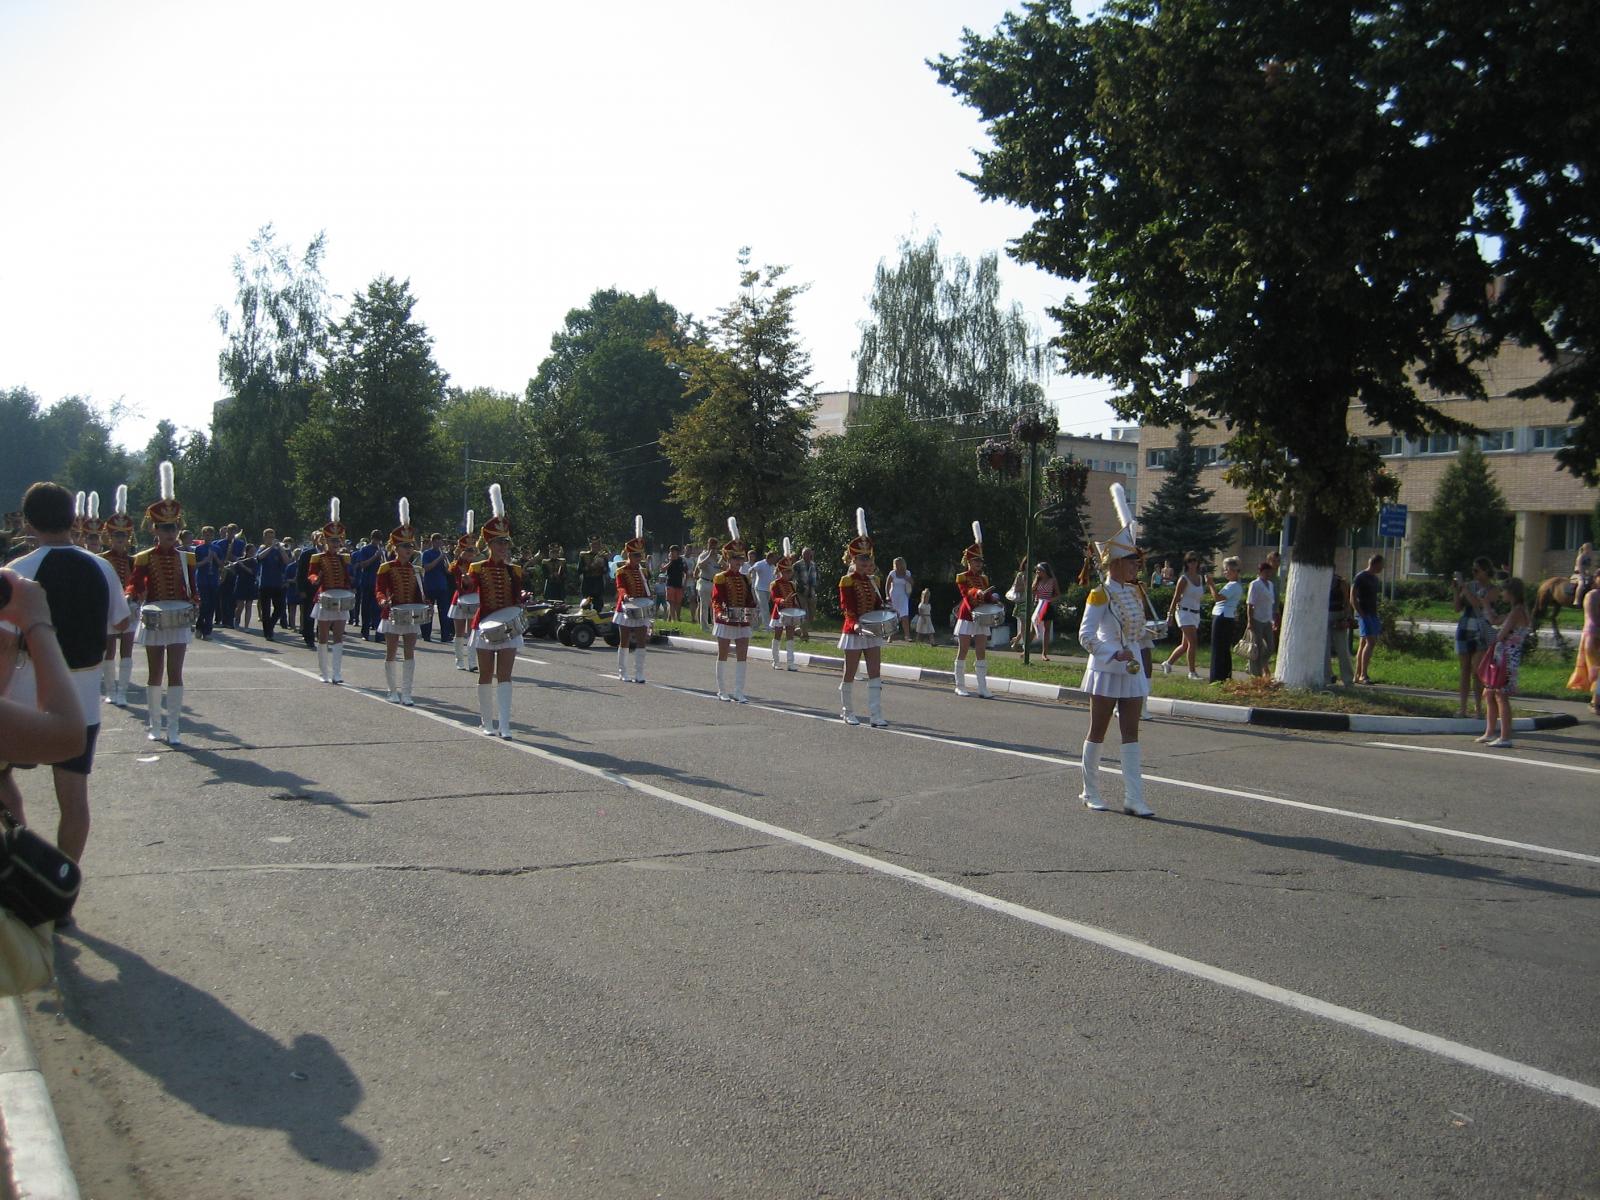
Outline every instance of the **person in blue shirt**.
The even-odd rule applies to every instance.
[[[241,536],[241,527],[231,523],[222,527],[221,535],[213,544],[213,551],[218,560],[219,576],[216,607],[218,623],[227,628],[236,628],[236,589],[237,573],[236,566],[245,556],[246,545]]]
[[[287,624],[285,609],[285,572],[291,565],[290,556],[277,539],[275,529],[263,529],[261,548],[256,555],[258,604],[264,635],[267,640],[274,640],[274,626]]]
[[[214,527],[208,525],[201,528],[199,538],[191,548],[194,555],[196,587],[199,602],[195,629],[200,638],[209,639],[217,613],[219,574]]]
[[[451,556],[444,548],[442,534],[434,533],[429,536],[428,546],[420,555],[421,577],[425,598],[439,614],[440,642],[447,645],[454,640],[454,624],[449,612],[454,591],[454,584],[449,573]],[[423,641],[431,641],[432,621],[420,627]]]
[[[382,544],[382,533],[378,530],[372,530],[366,543],[357,549],[351,556],[351,568],[356,577],[361,631],[363,640],[373,641],[373,631],[381,620],[375,589],[377,570],[383,561]]]

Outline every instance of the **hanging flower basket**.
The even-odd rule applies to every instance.
[[[988,438],[977,447],[977,458],[980,469],[985,469],[1007,476],[1014,476],[1020,472],[1021,458],[1016,448],[1009,440],[997,438]]]
[[[1016,418],[1011,428],[1012,439],[1018,444],[1033,446],[1054,441],[1057,433],[1058,423],[1053,412],[1047,415],[1036,409],[1028,409]]]
[[[1064,457],[1052,457],[1046,469],[1047,484],[1051,491],[1062,497],[1081,498],[1086,488],[1089,469],[1087,464],[1070,456]]]

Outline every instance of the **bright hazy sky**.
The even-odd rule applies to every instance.
[[[820,391],[854,386],[854,355],[877,261],[896,258],[901,237],[939,231],[946,254],[997,250],[1026,226],[1022,212],[982,201],[959,176],[984,138],[975,116],[939,85],[924,59],[956,48],[962,26],[991,31],[1008,6],[1000,0],[771,3],[438,3],[0,0],[0,365],[0,387],[29,386],[47,404],[70,393],[126,403],[136,415],[117,431],[124,444],[141,446],[159,417],[207,430],[222,342],[214,311],[232,304],[231,261],[267,221],[298,252],[319,229],[328,235],[324,272],[334,295],[349,298],[381,272],[408,279],[451,384],[521,391],[568,311],[600,287],[656,292],[681,310],[707,317],[736,292],[738,247],[750,244],[755,263],[789,263],[793,280],[811,284],[797,311]],[[1048,384],[1066,425],[1088,433],[1112,424],[1103,384],[1059,377]],[[1045,336],[1055,331],[1043,312],[1065,285],[1002,258],[1005,298],[1021,303]]]

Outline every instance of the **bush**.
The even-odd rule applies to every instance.
[[[1386,599],[1379,599],[1379,616],[1382,628],[1378,644],[1383,649],[1424,658],[1449,658],[1454,654],[1453,641],[1440,632],[1419,630],[1417,619],[1420,603],[1416,600],[1391,602]]]
[[[1397,601],[1450,601],[1453,597],[1453,589],[1449,580],[1441,578],[1399,580],[1394,587]]]

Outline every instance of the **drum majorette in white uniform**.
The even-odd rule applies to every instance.
[[[963,569],[955,579],[959,597],[958,617],[954,629],[958,642],[958,655],[954,664],[955,695],[965,697],[971,695],[966,688],[966,658],[970,646],[975,654],[977,694],[980,698],[994,698],[987,685],[986,651],[991,626],[976,624],[974,610],[982,605],[998,603],[999,599],[984,571],[983,539],[980,521],[974,521],[972,527],[974,542],[962,552]]]
[[[412,559],[416,544],[416,532],[410,521],[409,500],[403,496],[398,503],[399,524],[388,536],[387,545],[394,558],[378,566],[374,592],[379,606],[380,618],[378,629],[385,642],[385,672],[388,701],[412,707],[415,664],[415,648],[421,620],[429,611]]]
[[[480,596],[479,611],[473,616],[469,645],[477,654],[480,678],[478,690],[481,723],[480,732],[507,739],[511,738],[512,677],[517,651],[524,645],[521,630],[524,591],[522,570],[510,562],[511,529],[498,482],[488,488],[493,514],[480,531],[480,543],[488,549],[489,557],[472,564],[469,571]],[[494,722],[493,705],[498,702],[498,728]],[[504,615],[509,608],[510,623]]]
[[[125,592],[131,578],[134,565],[130,547],[135,525],[127,512],[127,488],[125,484],[117,486],[114,513],[105,520],[101,530],[107,547],[101,554],[116,572]],[[132,675],[135,629],[131,626],[122,632],[108,635],[103,666],[103,688],[114,706],[125,706]]]
[[[631,601],[635,606],[644,602],[653,613],[653,590],[643,563],[645,549],[643,515],[635,515],[635,536],[623,544],[625,562],[618,568],[615,579],[616,597],[613,625],[619,630],[618,653],[618,679],[628,681],[628,656],[631,649],[633,660],[633,683],[645,684],[644,665],[651,620],[648,614],[635,615],[626,608]]]
[[[1143,555],[1136,544],[1136,524],[1121,483],[1110,488],[1122,529],[1095,548],[1105,579],[1088,594],[1078,639],[1090,657],[1081,688],[1090,695],[1090,726],[1082,751],[1083,790],[1080,797],[1089,809],[1107,810],[1098,786],[1102,744],[1114,710],[1118,716],[1124,789],[1123,812],[1147,818],[1155,814],[1143,799],[1142,752],[1138,738],[1142,706],[1151,689],[1141,654],[1153,644],[1154,636],[1145,593],[1136,581]]]
[[[796,629],[802,618],[785,618],[782,613],[798,611],[798,590],[793,581],[792,573],[796,560],[790,538],[786,537],[782,541],[783,551],[776,565],[776,576],[770,588],[771,602],[770,625],[772,632],[771,666],[775,671],[781,668],[779,649],[781,639],[787,646],[787,670],[797,671],[794,644]]]
[[[868,535],[864,508],[856,509],[857,536],[847,544],[842,558],[849,571],[839,581],[839,594],[844,629],[837,646],[846,652],[840,687],[842,720],[849,725],[862,724],[853,709],[852,697],[855,671],[863,655],[867,664],[869,721],[872,727],[887,727],[881,708],[881,651],[886,640],[860,625],[861,618],[884,610],[891,619],[896,617],[893,611],[884,609],[884,597],[876,578],[873,543]]]
[[[140,604],[137,641],[146,647],[148,674],[147,692],[147,738],[162,741],[162,715],[164,707],[166,722],[165,740],[172,745],[179,744],[183,695],[183,664],[191,634],[195,595],[194,554],[176,547],[182,508],[175,498],[174,474],[170,461],[159,465],[160,498],[146,509],[146,522],[155,534],[157,545],[135,556],[133,568],[125,593]]]
[[[466,512],[464,533],[459,537],[455,547],[455,557],[448,570],[454,589],[448,615],[456,622],[458,631],[468,629],[479,608],[479,599],[475,581],[470,572],[475,553],[475,511],[470,509]],[[453,639],[457,670],[474,672],[478,670],[475,658],[468,653],[469,634],[461,633]]]
[[[723,570],[714,577],[712,588],[713,631],[718,647],[716,674],[718,699],[738,703],[748,703],[744,688],[752,626],[757,614],[757,599],[753,586],[741,570],[747,551],[740,538],[737,520],[731,517],[727,520],[731,539],[721,548]],[[729,692],[726,681],[727,658],[731,648],[735,654],[733,690]]]

